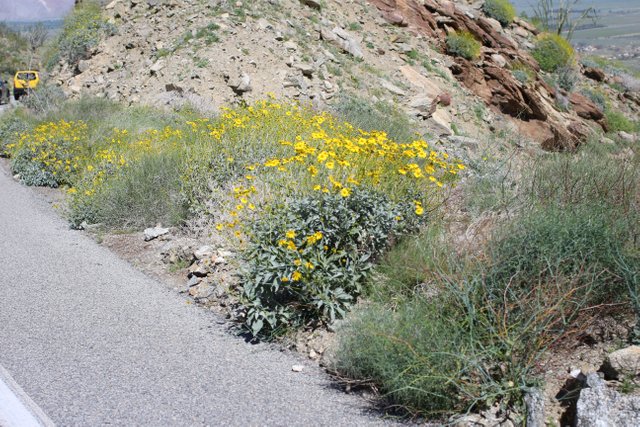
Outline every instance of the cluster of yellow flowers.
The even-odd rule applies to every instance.
[[[61,120],[57,122],[49,122],[41,124],[30,131],[23,132],[16,143],[7,145],[7,150],[11,153],[19,153],[28,155],[31,162],[39,165],[42,170],[51,173],[59,183],[68,183],[69,177],[81,168],[85,160],[83,150],[88,133],[87,125],[83,121],[71,122]]]
[[[185,186],[191,185],[192,169],[196,164],[213,174],[218,169],[225,169],[229,191],[218,230],[236,227],[243,223],[243,216],[255,214],[266,203],[283,200],[291,195],[309,195],[315,192],[337,194],[348,199],[359,187],[381,193],[393,201],[415,203],[415,215],[423,215],[429,195],[454,178],[465,166],[449,159],[447,154],[438,152],[422,139],[404,142],[394,141],[384,132],[359,129],[325,112],[317,112],[308,107],[292,104],[280,104],[272,98],[247,107],[224,109],[217,119],[192,119],[183,126],[148,130],[132,136],[127,130],[114,129],[110,137],[97,141],[89,141],[88,125],[83,122],[49,122],[21,135],[17,144],[9,149],[30,152],[32,161],[39,163],[55,176],[64,175],[75,179],[59,179],[60,184],[78,185],[68,191],[82,197],[92,197],[113,173],[129,166],[142,156],[157,153],[167,149],[176,150],[188,159],[182,179]],[[196,176],[200,181],[208,176]]]
[[[258,180],[269,185],[272,191],[282,195],[313,192],[336,193],[348,198],[357,187],[366,187],[384,193],[392,199],[400,200],[412,194],[424,197],[435,188],[440,188],[466,167],[462,163],[450,161],[447,154],[431,149],[428,143],[421,139],[403,143],[394,141],[384,132],[367,132],[337,119],[325,112],[317,113],[308,108],[295,105],[286,106],[270,101],[261,101],[245,109],[226,110],[217,126],[207,124],[210,135],[223,144],[237,128],[245,132],[260,131],[267,137],[261,140],[262,147],[252,147],[257,156],[256,161],[245,166],[247,173],[233,190],[233,196],[239,201],[229,214],[235,219],[244,208],[256,209],[250,198],[256,191],[251,181]],[[421,215],[425,212],[421,201],[416,200],[415,214]],[[237,226],[238,220],[218,224],[218,229]],[[199,127],[193,122],[194,131]]]

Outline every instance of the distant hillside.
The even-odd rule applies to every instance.
[[[612,0],[604,2],[593,0],[579,1],[575,8],[576,12],[592,6],[596,9],[598,17],[597,26],[577,30],[574,35],[573,42],[578,48],[587,52],[624,61],[626,65],[640,71],[640,2],[636,0]],[[514,0],[512,2],[519,12],[532,16],[535,0]]]
[[[20,33],[26,31],[34,25],[41,24],[48,29],[51,35],[55,34],[62,28],[64,21],[62,20],[47,20],[38,22],[28,21],[7,21],[3,23],[12,30]]]

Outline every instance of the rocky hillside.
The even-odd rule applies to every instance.
[[[271,92],[278,97],[310,101],[323,109],[353,95],[375,101],[380,100],[399,106],[414,117],[424,131],[439,137],[460,133],[480,138],[499,128],[525,134],[550,149],[574,146],[595,128],[607,128],[602,112],[588,99],[576,92],[570,94],[547,83],[539,73],[539,67],[528,51],[538,31],[527,22],[517,19],[505,29],[494,19],[484,16],[481,2],[452,2],[444,0],[353,0],[349,1],[273,0],[262,2],[182,0],[115,0],[104,6],[107,18],[117,29],[116,34],[103,41],[87,58],[76,64],[59,63],[53,76],[73,97],[85,92],[125,102],[175,107],[187,104],[202,110],[216,110],[221,106],[263,98]],[[472,61],[446,54],[446,33],[465,30],[483,42],[480,58]],[[513,69],[523,64],[534,72],[533,78],[524,83],[514,77]],[[599,81],[606,76],[596,73]]]

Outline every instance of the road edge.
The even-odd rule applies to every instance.
[[[24,427],[31,426],[54,427],[54,423],[44,412],[26,393],[18,384],[4,367],[0,364],[0,425],[8,427]],[[14,406],[8,409],[12,409],[8,412],[4,405],[10,404],[13,399]]]

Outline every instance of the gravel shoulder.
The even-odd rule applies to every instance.
[[[27,393],[57,425],[364,425],[384,423],[362,398],[337,391],[322,369],[293,355],[266,345],[252,345],[228,334],[221,318],[191,305],[162,284],[146,276],[82,233],[70,230],[42,196],[14,182],[4,164],[0,164],[0,298],[0,362]],[[303,372],[292,372],[293,364],[305,365]]]

